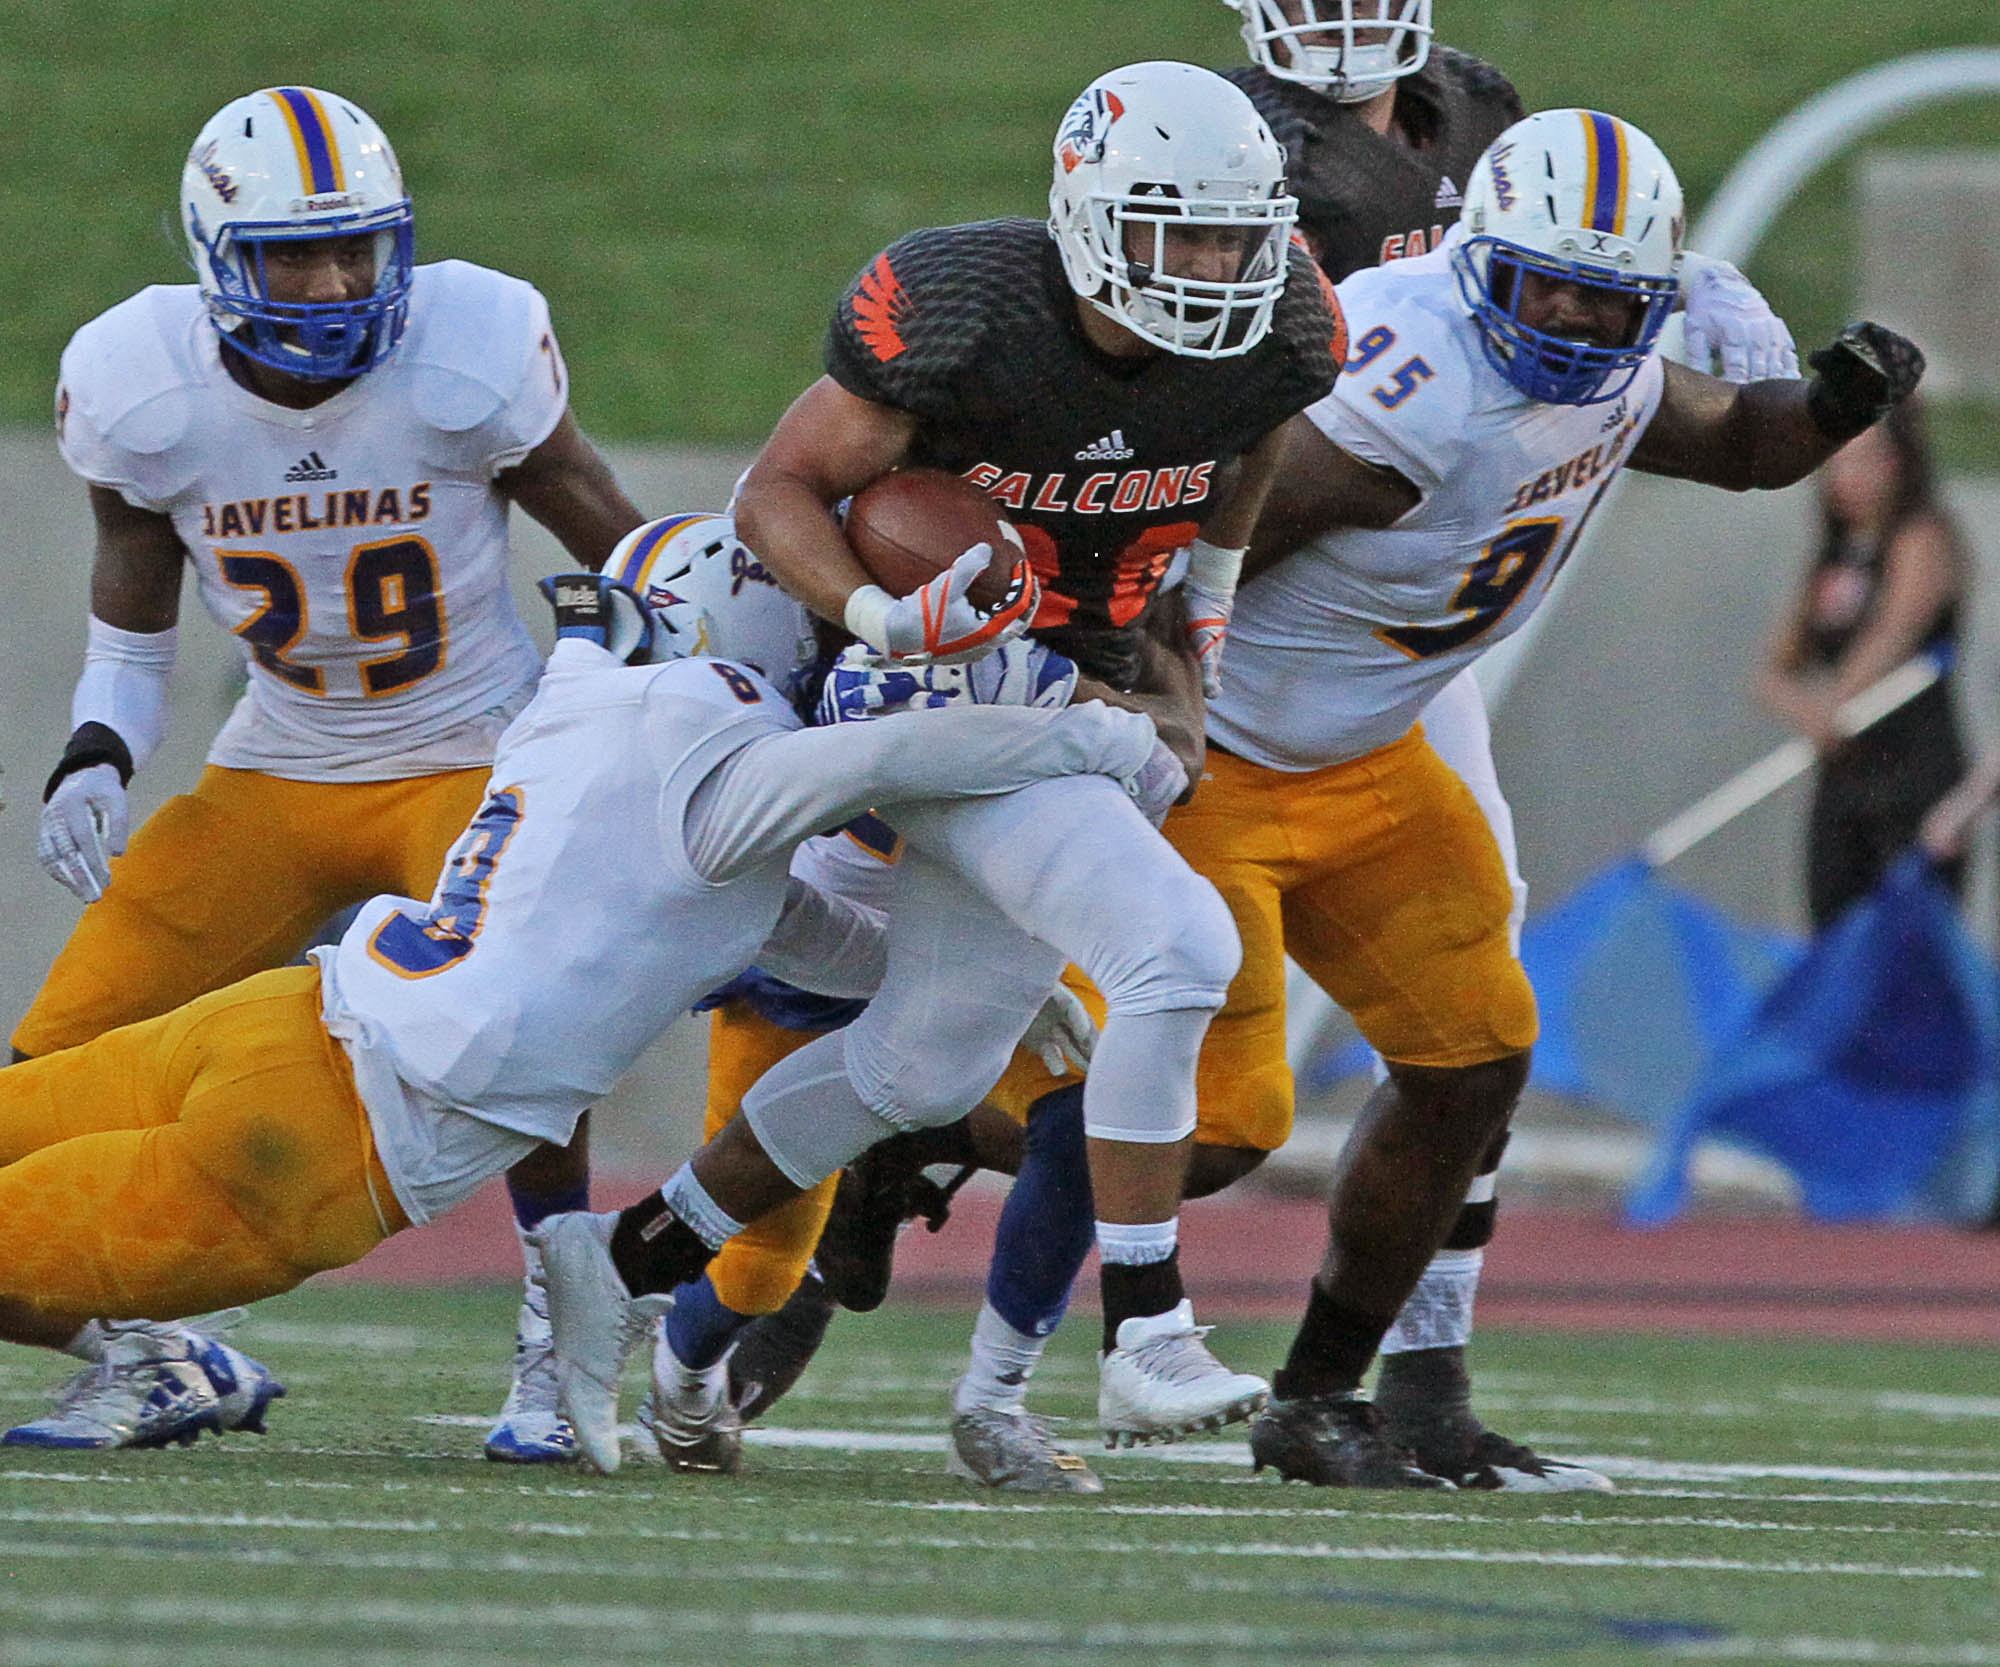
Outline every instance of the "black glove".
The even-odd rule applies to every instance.
[[[1914,392],[1925,370],[1925,356],[1912,341],[1878,324],[1860,321],[1845,328],[1832,344],[1810,355],[1807,364],[1816,374],[1807,391],[1807,408],[1816,425],[1830,438],[1844,442],[1873,425]]]
[[[598,572],[562,573],[543,578],[537,585],[554,610],[557,639],[578,637],[602,647],[631,666],[652,663],[655,657],[655,617],[631,588]]]

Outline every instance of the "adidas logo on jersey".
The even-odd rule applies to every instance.
[[[1441,177],[1433,205],[1438,208],[1462,208],[1464,201],[1463,193],[1448,174]]]
[[[337,471],[327,466],[316,449],[300,460],[284,473],[284,480],[289,483],[338,479]]]
[[[1134,448],[1126,444],[1121,429],[1114,429],[1110,434],[1093,441],[1090,445],[1074,454],[1078,461],[1101,461],[1130,459],[1134,454]]]

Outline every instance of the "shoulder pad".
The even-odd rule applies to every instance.
[[[1454,82],[1472,101],[1499,106],[1508,116],[1509,123],[1522,118],[1526,112],[1518,91],[1507,76],[1496,67],[1474,56],[1440,44],[1434,44],[1426,68],[1434,67],[1439,80]]]
[[[196,286],[149,286],[78,329],[61,358],[61,382],[71,410],[81,412],[104,441],[129,453],[151,455],[169,450],[184,435],[194,407],[192,384],[198,377],[189,355],[191,327],[202,321],[202,304]]]
[[[415,275],[409,328],[397,352],[410,379],[412,404],[421,420],[446,432],[462,432],[486,423],[511,402],[526,375],[547,324],[546,305],[533,284],[471,263],[455,260],[418,266]]]

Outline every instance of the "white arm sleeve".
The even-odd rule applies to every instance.
[[[703,878],[719,883],[777,855],[807,836],[839,826],[866,810],[903,802],[1002,794],[1050,777],[1087,772],[1129,777],[1145,763],[1155,741],[1152,723],[1144,716],[1089,702],[1057,711],[987,706],[940,709],[758,738],[723,762],[691,795],[684,833],[689,861]]]
[[[168,684],[177,649],[177,628],[154,633],[129,632],[109,625],[93,615],[89,619],[85,664],[72,699],[72,729],[93,721],[112,729],[126,744],[136,771],[156,750],[165,732]]]
[[[880,915],[792,877],[783,913],[755,960],[757,967],[795,986],[822,995],[846,998],[871,998],[879,987],[886,964],[885,929]]]

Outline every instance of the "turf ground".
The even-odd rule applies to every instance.
[[[480,1461],[476,1443],[501,1387],[512,1292],[504,1287],[419,1290],[353,1286],[303,1292],[260,1306],[236,1337],[290,1381],[269,1432],[158,1454],[0,1454],[0,1662],[7,1667],[515,1663],[734,1662],[1232,1664],[1270,1661],[1589,1664],[1660,1660],[1856,1662],[1971,1667],[2000,1662],[2000,1417],[1988,1354],[1963,1349],[1488,1332],[1479,1343],[1483,1409],[1509,1432],[1596,1463],[1618,1479],[1616,1496],[1329,1494],[1250,1475],[1239,1439],[1105,1457],[1092,1450],[1090,1325],[1066,1327],[1037,1383],[1042,1409],[1069,1416],[1109,1484],[1102,1499],[1050,1503],[974,1491],[942,1473],[939,1407],[963,1343],[964,1311],[906,1306],[836,1327],[825,1354],[751,1447],[743,1477],[694,1480],[631,1464],[616,1478],[502,1469]],[[0,1355],[0,1418],[30,1415],[53,1374],[23,1350]],[[1285,1329],[1244,1323],[1214,1337],[1226,1357],[1248,1364],[1275,1358]]]

